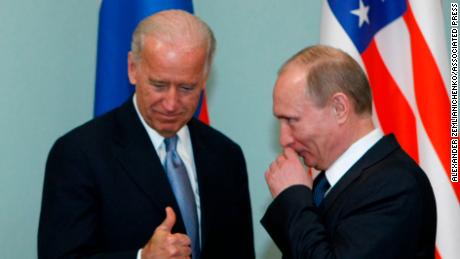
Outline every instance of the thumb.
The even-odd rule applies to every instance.
[[[171,207],[166,207],[166,217],[164,221],[160,224],[159,228],[166,231],[171,232],[172,229],[176,221],[176,215],[174,211]]]

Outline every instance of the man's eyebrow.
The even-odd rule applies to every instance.
[[[187,83],[186,82],[178,84],[181,86],[193,86],[194,87],[198,85],[198,82],[191,82]]]
[[[162,80],[150,78],[148,78],[148,82],[150,83],[159,84],[166,84],[167,82]]]

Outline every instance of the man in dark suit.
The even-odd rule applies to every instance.
[[[216,130],[192,118],[209,74],[215,42],[212,32],[207,25],[196,17],[183,11],[171,10],[158,13],[141,21],[133,35],[132,49],[128,56],[128,71],[130,82],[135,85],[135,96],[120,107],[73,130],[57,140],[50,152],[46,167],[38,240],[38,258],[190,258],[193,253],[193,258],[254,258],[252,222],[246,166],[242,152],[239,146]]]
[[[272,164],[265,174],[266,180],[274,200],[267,210],[261,222],[282,252],[284,258],[346,258],[357,259],[434,258],[436,225],[436,210],[434,196],[431,186],[424,172],[400,147],[393,135],[384,136],[372,123],[372,101],[368,80],[359,65],[348,55],[342,51],[327,46],[313,46],[300,51],[285,63],[281,69],[274,90],[274,113],[280,122],[280,142],[285,150]],[[304,168],[299,155],[306,165],[321,171],[314,181]]]

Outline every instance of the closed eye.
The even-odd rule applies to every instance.
[[[167,88],[168,86],[169,85],[165,82],[156,80],[149,80],[149,84],[155,88],[157,90],[162,90]]]
[[[179,90],[183,92],[192,92],[196,87],[196,85],[181,85],[180,87],[179,85]]]

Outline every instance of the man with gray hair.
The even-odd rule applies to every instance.
[[[254,258],[252,222],[246,166],[241,148],[223,134],[193,118],[209,74],[215,47],[215,39],[209,27],[197,17],[183,11],[169,10],[148,17],[139,24],[133,34],[132,49],[128,55],[128,74],[130,82],[135,86],[135,95],[120,107],[73,130],[57,140],[50,152],[46,167],[38,239],[38,258],[231,258]]]
[[[361,67],[345,52],[327,46],[313,46],[302,50],[286,62],[280,70],[273,94],[273,111],[280,123],[280,143],[285,151],[270,166],[265,175],[273,200],[261,222],[282,252],[285,258],[402,258],[434,258],[436,225],[436,210],[434,196],[431,186],[424,172],[401,148],[393,135],[384,136],[380,130],[375,128],[372,119],[372,98],[368,81]],[[304,164],[321,171],[315,179],[305,171]]]

